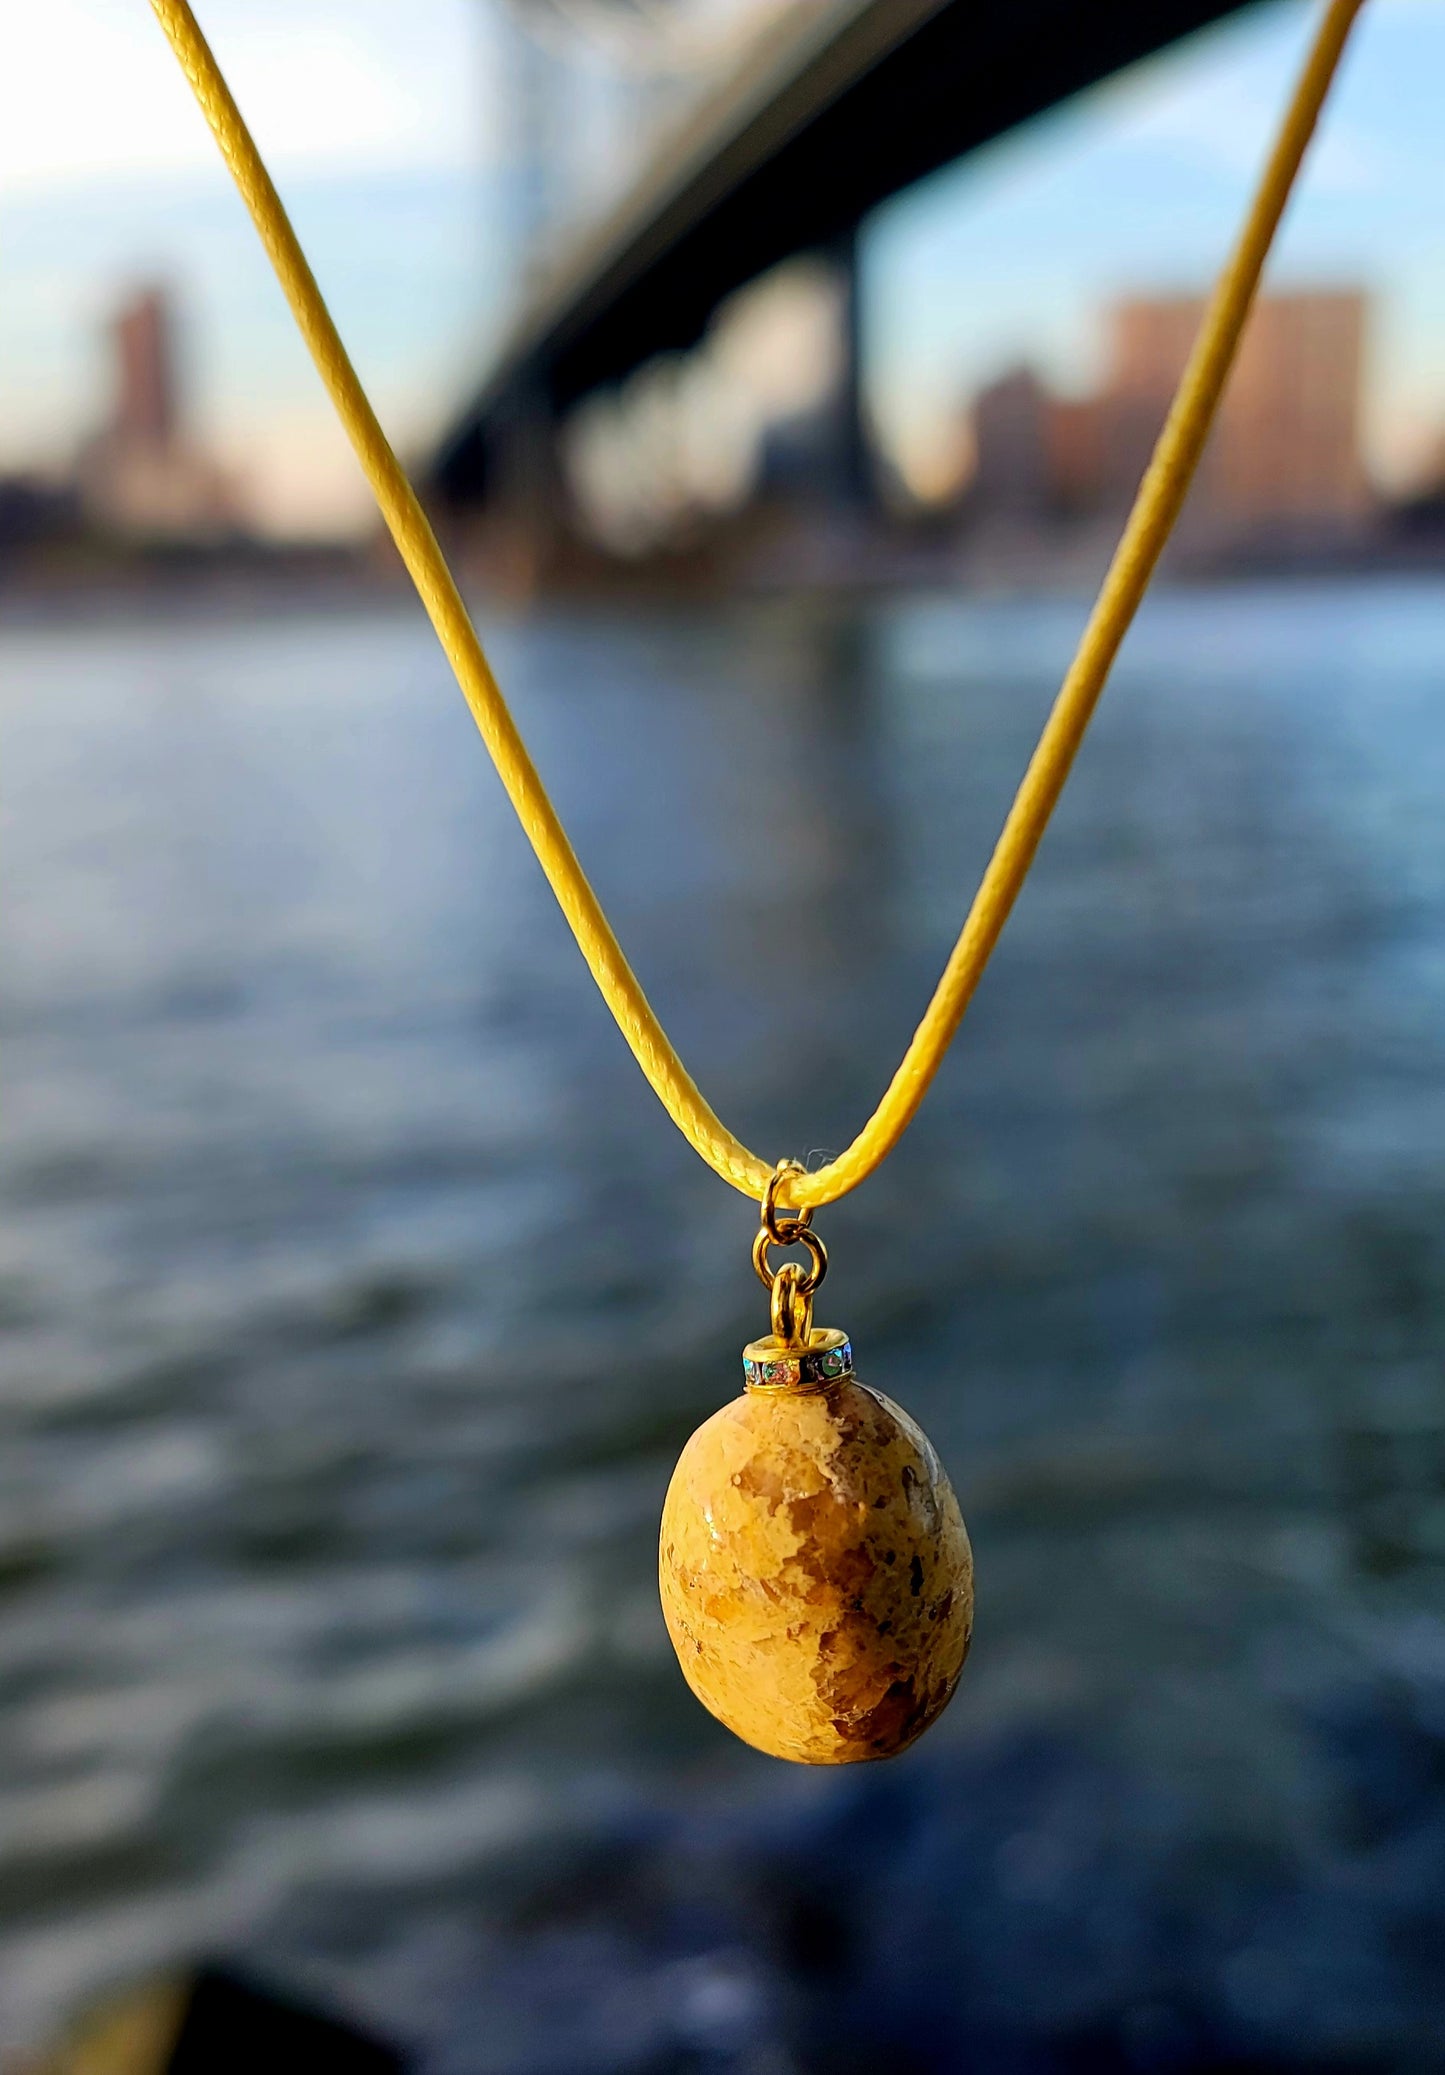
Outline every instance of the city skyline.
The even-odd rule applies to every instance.
[[[625,560],[698,536],[698,527],[788,509],[815,515],[836,495],[837,357],[827,349],[837,321],[837,282],[817,263],[768,296],[746,298],[697,370],[699,397],[673,387],[641,409],[612,459],[621,487],[645,494],[635,515],[609,502],[606,467],[590,481],[576,451],[566,460],[583,536]],[[1400,504],[1368,473],[1361,442],[1364,361],[1373,315],[1368,292],[1355,288],[1263,293],[1256,304],[1179,529],[1180,545],[1196,558],[1371,550],[1387,546]],[[964,531],[1047,554],[1098,522],[1121,523],[1144,471],[1203,316],[1203,298],[1168,294],[1117,299],[1100,313],[1110,344],[1099,384],[1086,395],[1059,394],[1029,361],[1017,363],[970,398],[959,414],[961,464],[944,505]],[[67,510],[95,547],[244,549],[253,535],[241,485],[194,436],[179,345],[185,326],[167,284],[147,283],[106,318],[112,393],[104,416],[45,490],[25,476],[8,479],[30,503],[39,546]],[[804,394],[766,386],[790,334],[793,360],[816,377]],[[698,402],[731,425],[732,449],[699,446],[693,414]],[[638,463],[645,452],[661,467],[654,510]],[[743,379],[755,416],[744,426],[741,392],[724,397],[730,372]],[[897,500],[883,468],[877,482],[883,508]],[[1443,475],[1439,454],[1425,486],[1438,499]],[[670,443],[658,410],[677,413]]]
[[[891,203],[869,224],[863,264],[868,393],[886,453],[913,480],[966,396],[1026,358],[1062,393],[1084,394],[1097,381],[1106,345],[1096,312],[1113,297],[1148,287],[1197,293],[1220,261],[1307,27],[1308,11],[1290,0],[1198,38]],[[83,49],[91,17],[108,20],[97,56],[132,95],[134,120],[76,144],[77,107],[47,107],[44,73],[11,60],[9,98],[27,100],[27,121],[0,152],[10,291],[0,318],[0,467],[61,466],[101,410],[103,372],[93,343],[101,313],[138,279],[174,279],[191,321],[198,429],[223,463],[244,462],[263,528],[304,533],[370,523],[366,495],[238,206],[149,18],[127,23],[92,0],[65,0],[35,37],[66,32]],[[409,56],[399,57],[394,9],[299,0],[287,17],[221,0],[205,17],[268,150],[358,363],[399,446],[421,451],[472,381],[501,317],[512,201],[500,141],[487,13],[464,0],[422,0],[407,16]],[[1445,280],[1425,177],[1434,147],[1432,77],[1445,76],[1445,21],[1416,0],[1376,0],[1366,12],[1270,279],[1278,288],[1366,280],[1381,307],[1369,368],[1365,440],[1372,470],[1387,486],[1402,484],[1445,427]],[[311,134],[300,118],[323,79],[335,88]],[[80,115],[90,107],[84,64],[76,92]],[[125,158],[130,129],[150,134]]]

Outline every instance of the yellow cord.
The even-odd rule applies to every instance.
[[[1271,242],[1362,0],[1329,0],[1239,236],[1219,281],[1103,586],[949,961],[907,1051],[875,1112],[841,1157],[778,1191],[788,1207],[817,1206],[840,1198],[869,1176],[899,1141],[941,1064],[1032,862],[1111,667],[1181,507],[1210,428]],[[258,150],[186,0],[151,1],[257,229],[295,318],[515,810],[604,999],[654,1090],[680,1130],[718,1174],[750,1198],[760,1199],[774,1168],[727,1131],[693,1083],[632,972],[542,784],[499,688],[435,535],[370,406]]]

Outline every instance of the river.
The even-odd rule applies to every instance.
[[[401,2038],[429,2075],[872,2075],[1445,2064],[1445,585],[1422,578],[1164,591],[1132,635],[1030,882],[938,1085],[894,1160],[821,1222],[834,1262],[818,1317],[852,1330],[863,1373],[921,1418],[950,1469],[976,1544],[975,1651],[950,1714],[906,1760],[833,1775],[785,1768],[735,1745],[686,1696],[662,1632],[652,1568],[660,1497],[682,1438],[737,1385],[739,1346],[764,1326],[747,1254],[756,1217],[674,1133],[608,1021],[415,609],[13,620],[0,637],[5,755],[0,1300],[0,2046],[32,2043],[84,1998],[198,1951],[219,1952]],[[859,604],[562,611],[487,628],[500,677],[624,945],[713,1106],[766,1156],[836,1152],[878,1098],[949,947],[1084,613],[1073,597],[904,598]]]

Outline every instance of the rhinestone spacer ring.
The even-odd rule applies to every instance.
[[[744,1381],[748,1391],[783,1391],[808,1392],[824,1390],[853,1377],[853,1352],[847,1335],[836,1329],[814,1329],[807,1348],[787,1347],[772,1335],[749,1344],[743,1352]]]

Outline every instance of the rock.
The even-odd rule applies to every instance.
[[[909,1746],[940,1713],[954,1690],[970,1643],[973,1601],[972,1554],[954,1494],[929,1441],[909,1417],[880,1394],[849,1380],[823,1391],[748,1391],[705,1422],[684,1448],[665,1500],[660,1547],[660,1585],[665,1620],[689,1686],[708,1709],[743,1740],[772,1755],[808,1764],[837,1764],[891,1756]]]

